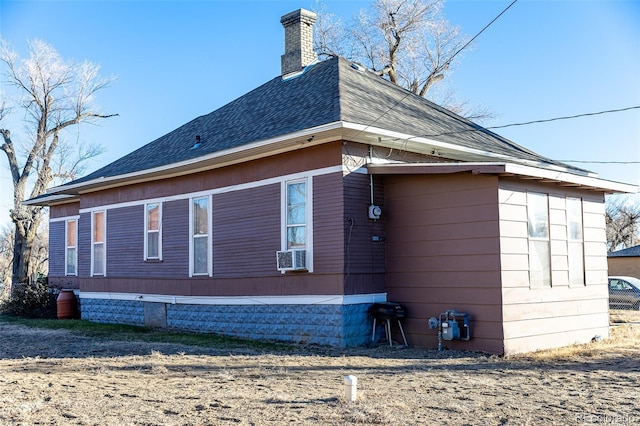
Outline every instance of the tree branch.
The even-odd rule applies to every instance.
[[[11,138],[10,131],[7,129],[0,129],[0,133],[2,134],[4,142],[0,148],[6,153],[9,164],[9,167],[14,185],[19,181],[20,177],[20,172],[18,163],[16,155],[13,144]]]

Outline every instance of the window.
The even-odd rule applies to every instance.
[[[210,237],[211,219],[209,204],[209,197],[192,198],[191,207],[191,257],[191,275],[211,275]]]
[[[529,241],[529,268],[530,286],[534,288],[546,286],[551,286],[551,266],[550,249],[549,226],[549,217],[548,198],[546,194],[533,193],[529,192],[527,196],[528,233]]]
[[[567,198],[566,202],[567,210],[567,232],[569,268],[569,279],[570,285],[585,285],[584,255],[583,228],[582,201],[578,198]]]
[[[286,183],[286,249],[305,249],[307,245],[307,186],[306,181]]]
[[[153,259],[154,260],[162,260],[161,227],[161,204],[147,204],[145,208],[145,260]]]
[[[106,235],[106,228],[105,211],[97,211],[92,213],[92,275],[106,275],[106,243],[105,239]]]
[[[312,179],[304,178],[281,182],[281,251],[296,251],[278,255],[278,266],[282,259],[290,259],[293,255],[296,260],[291,265],[298,265],[293,268],[313,272],[313,200]]]
[[[77,219],[66,220],[65,227],[66,241],[65,264],[66,264],[65,275],[69,276],[73,276],[77,275]]]

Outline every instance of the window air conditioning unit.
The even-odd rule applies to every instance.
[[[306,270],[306,250],[302,249],[294,249],[296,250],[276,251],[277,269],[281,271]]]

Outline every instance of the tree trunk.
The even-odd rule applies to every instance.
[[[14,233],[13,252],[12,283],[25,283],[29,282],[31,254],[35,241],[41,218],[41,208],[33,206],[29,208],[18,205],[11,213],[11,218],[14,224]]]
[[[14,258],[12,272],[12,283],[24,283],[28,282],[29,261],[33,244],[33,238],[29,238],[29,236],[24,234],[19,224],[15,224],[14,245]]]

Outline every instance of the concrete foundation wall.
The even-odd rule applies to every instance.
[[[321,344],[341,347],[362,345],[368,343],[371,337],[372,321],[366,312],[370,304],[326,305],[198,305],[154,303],[139,301],[99,299],[82,299],[82,319],[104,323],[118,323],[135,325],[163,326],[166,322],[166,327],[179,330],[219,334],[248,339],[275,340],[299,343]],[[166,313],[166,318],[159,318],[163,313]]]

